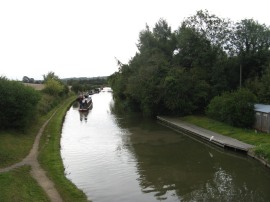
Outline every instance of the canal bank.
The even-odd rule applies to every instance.
[[[180,118],[174,117],[157,116],[157,120],[160,122],[164,125],[174,130],[181,132],[183,132],[193,137],[201,139],[203,141],[223,148],[245,153],[249,156],[259,161],[267,167],[270,168],[270,164],[268,163],[263,159],[255,155],[253,151],[254,145],[249,144],[245,143],[233,138],[219,134],[215,132],[202,128],[186,122],[182,121]]]

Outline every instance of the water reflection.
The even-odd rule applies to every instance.
[[[133,145],[131,151],[136,158],[136,162],[137,172],[139,176],[138,180],[143,193],[153,193],[157,200],[163,200],[172,201],[176,200],[187,201],[266,201],[270,200],[270,193],[267,191],[270,184],[270,178],[269,171],[255,161],[243,155],[217,149],[210,146],[178,134],[174,134],[161,126],[156,125],[156,122],[138,117],[121,114],[114,114],[122,118],[117,120],[119,127],[128,129],[132,135],[129,136],[129,145]]]
[[[86,111],[79,111],[79,104],[78,102],[74,102],[72,106],[73,110],[78,110],[79,118],[80,116],[80,121],[84,121],[87,122],[87,118],[90,111],[91,113],[91,111],[93,107],[93,104],[90,109]]]
[[[144,118],[137,114],[121,113],[111,109],[114,105],[111,94],[106,91],[92,96],[95,106],[87,116],[87,122],[81,122],[78,117],[78,111],[72,107],[68,112],[64,123],[61,144],[61,151],[67,175],[76,185],[84,191],[91,200],[96,201],[170,201],[270,201],[270,194],[268,188],[270,184],[270,178],[269,171],[255,161],[244,156],[220,150],[196,141],[162,126],[155,121]]]

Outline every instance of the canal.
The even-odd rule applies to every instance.
[[[137,114],[120,113],[115,110],[111,92],[104,91],[92,96],[93,104],[93,109],[85,114],[79,113],[76,103],[68,110],[63,126],[61,144],[61,151],[66,175],[74,184],[85,192],[88,198],[95,202],[114,202],[130,202],[176,201],[270,201],[270,170],[254,160],[244,155],[222,150],[203,143],[171,130],[161,125],[157,121],[144,118]]]

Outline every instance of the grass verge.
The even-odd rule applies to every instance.
[[[3,173],[0,174],[0,181],[1,185],[0,194],[0,201],[3,202],[11,202],[9,201],[16,202],[48,202],[50,201],[46,194],[43,190],[33,178],[31,177],[30,172],[30,166],[24,166],[19,168],[18,168],[9,172]]]
[[[50,121],[47,126],[42,137],[40,144],[40,153],[38,159],[41,165],[47,172],[48,177],[54,182],[56,188],[65,202],[81,202],[88,201],[85,194],[80,190],[71,182],[65,177],[63,164],[60,151],[60,142],[62,129],[62,125],[66,112],[76,98],[72,97],[65,101],[65,102],[58,110],[54,116]]]
[[[33,145],[36,135],[43,124],[52,114],[53,110],[46,115],[38,118],[34,118],[32,121],[31,126],[24,131],[14,131],[11,130],[7,131],[0,131],[0,168],[3,168],[11,165],[20,161],[27,156]]]
[[[187,122],[198,126],[212,131],[220,134],[234,138],[238,140],[255,146],[254,150],[253,152],[259,157],[265,159],[269,164],[270,162],[270,134],[263,133],[259,132],[257,132],[253,129],[245,129],[233,127],[224,123],[210,119],[204,116],[185,116],[187,117],[183,117],[180,119]]]

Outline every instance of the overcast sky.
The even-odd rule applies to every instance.
[[[176,30],[184,18],[195,15],[196,11],[206,9],[211,13],[223,18],[229,18],[234,21],[238,21],[247,18],[252,18],[260,23],[270,25],[269,6],[269,0],[221,0],[110,0],[42,0],[0,0],[0,76],[5,76],[11,79],[21,80],[23,76],[28,76],[37,80],[42,79],[42,75],[52,71],[61,78],[74,77],[84,77],[107,76],[115,72],[118,68],[115,58],[119,59],[123,63],[127,63],[130,58],[134,56],[137,50],[136,45],[138,41],[139,32],[145,28],[146,23],[152,28],[160,18],[166,19],[173,31]]]

